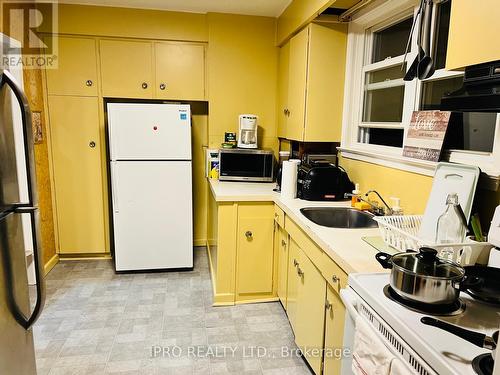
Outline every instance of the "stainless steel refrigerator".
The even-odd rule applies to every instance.
[[[31,375],[36,374],[36,368],[32,326],[42,311],[44,303],[44,282],[41,267],[41,257],[39,225],[33,151],[31,112],[25,95],[10,71],[0,71],[0,374]],[[33,307],[30,306],[27,271],[27,258],[32,259],[35,268],[36,288],[36,301]],[[29,247],[25,244],[28,236],[32,242]],[[32,232],[26,237],[27,231]]]

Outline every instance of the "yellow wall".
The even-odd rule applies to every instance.
[[[424,212],[428,196],[430,192],[432,184],[432,177],[417,174],[370,163],[345,158],[341,158],[339,164],[346,169],[352,181],[360,184],[360,189],[363,194],[368,190],[375,189],[384,197],[389,205],[391,204],[389,197],[397,197],[401,198],[401,204],[406,214],[421,214]],[[370,197],[375,198],[376,196]]]
[[[238,132],[238,115],[244,113],[252,113],[259,116],[259,144],[264,147],[271,147],[277,150],[276,125],[277,61],[278,50],[275,46],[275,18],[209,13],[208,18],[209,31],[208,50],[208,87],[210,108],[209,141],[211,147],[218,147],[223,140],[224,132],[229,131]]]

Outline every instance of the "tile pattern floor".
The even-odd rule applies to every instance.
[[[288,350],[296,349],[292,332],[280,303],[251,304],[225,307],[212,307],[212,290],[205,248],[195,248],[195,268],[189,272],[115,274],[111,261],[61,261],[47,276],[47,297],[45,310],[34,328],[38,375],[155,374],[311,374],[301,357],[287,355]]]

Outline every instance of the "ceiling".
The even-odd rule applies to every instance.
[[[60,0],[59,3],[76,4],[106,6],[153,9],[202,13],[215,12],[278,17],[292,0]]]

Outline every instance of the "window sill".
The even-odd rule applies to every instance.
[[[413,173],[429,176],[433,176],[437,163],[428,161],[411,159],[398,155],[383,154],[359,148],[351,147],[341,147],[336,148],[341,152],[342,157],[354,160],[357,160],[379,165]],[[480,187],[487,190],[497,191],[500,186],[500,176],[497,174],[488,174],[489,170],[485,170],[486,173],[482,173],[479,183]],[[454,160],[451,158],[450,162],[459,162],[458,160]]]

